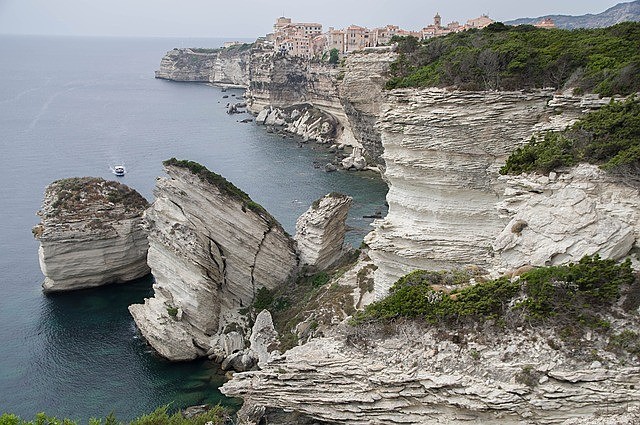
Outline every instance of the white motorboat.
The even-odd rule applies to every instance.
[[[125,165],[116,165],[118,166],[114,166],[112,170],[115,175],[121,177],[125,175],[126,174],[126,170],[124,166]]]

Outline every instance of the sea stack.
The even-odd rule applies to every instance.
[[[45,277],[43,287],[45,292],[66,291],[94,287],[106,284],[126,282],[147,275],[150,271],[146,261],[148,245],[146,231],[143,226],[142,216],[149,203],[138,192],[120,183],[93,177],[61,179],[52,183],[46,188],[42,209],[38,213],[42,221],[31,230],[40,243],[39,258],[41,269]]]
[[[314,202],[312,206],[302,215],[297,219],[295,240],[296,238],[301,263],[309,267],[311,271],[327,269],[338,261],[344,252],[343,246],[346,229],[345,222],[352,203],[351,197],[337,193],[331,193]]]
[[[154,296],[142,303],[128,307],[141,333],[158,353],[169,360],[180,361],[196,359],[216,350],[226,325],[243,321],[238,311],[251,305],[258,290],[263,287],[272,289],[293,277],[297,269],[297,259],[293,241],[274,218],[246,194],[219,175],[194,162],[172,159],[164,162],[167,177],[158,179],[155,191],[155,201],[146,214],[150,245],[148,262],[156,281],[154,285]]]

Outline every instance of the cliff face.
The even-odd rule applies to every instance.
[[[366,241],[371,248],[370,256],[378,267],[375,277],[377,297],[382,297],[399,277],[415,269],[452,269],[471,265],[488,270],[498,270],[510,265],[509,260],[504,265],[495,255],[493,245],[515,213],[499,213],[497,205],[505,199],[509,182],[499,178],[499,168],[514,149],[524,143],[536,132],[548,129],[563,129],[589,108],[597,108],[608,100],[554,96],[549,93],[493,92],[465,92],[431,89],[427,90],[398,90],[390,93],[379,123],[387,168],[384,174],[391,188],[387,196],[390,214],[374,223],[375,230],[367,236]],[[545,243],[540,238],[534,246],[528,246],[524,254],[525,259]],[[595,244],[591,249],[576,249],[571,258],[600,250]],[[570,257],[554,257],[558,261]],[[567,215],[566,220],[576,220]]]
[[[155,78],[186,82],[203,82],[216,84],[242,86],[248,86],[249,65],[251,54],[251,47],[237,46],[232,48],[211,50],[183,48],[170,50],[162,59],[159,70],[155,74]]]
[[[388,48],[379,48],[377,49],[367,49],[361,52],[356,52],[346,59],[342,82],[339,86],[339,94],[342,105],[355,137],[363,147],[369,159],[384,170],[384,162],[382,158],[383,150],[380,131],[374,126],[380,116],[381,108],[384,101],[383,89],[388,77],[389,65],[397,58],[397,54]]]
[[[163,57],[156,78],[180,81],[208,82],[215,84],[244,86],[248,88],[246,94],[249,109],[257,115],[266,108],[283,109],[308,104],[328,115],[337,122],[335,142],[363,149],[369,161],[383,167],[380,132],[373,126],[378,117],[383,99],[382,92],[390,63],[397,57],[390,48],[372,48],[348,56],[344,67],[337,67],[321,62],[310,62],[301,58],[278,55],[256,42],[251,48],[245,45],[210,51],[202,49],[173,49]]]
[[[144,337],[163,356],[171,360],[188,360],[203,356],[217,344],[226,343],[218,337],[228,323],[241,320],[237,311],[250,305],[258,289],[264,287],[271,289],[289,279],[296,271],[297,261],[292,242],[278,223],[260,207],[220,177],[201,167],[197,169],[177,161],[165,166],[168,177],[159,179],[155,191],[156,199],[145,217],[149,230],[149,265],[155,278],[154,298],[146,299],[144,305],[131,305],[129,309]]]
[[[301,263],[318,270],[326,270],[344,255],[343,246],[346,228],[345,224],[348,212],[352,203],[352,198],[342,194],[329,194],[315,202],[309,210],[299,217],[296,223],[296,239]]]
[[[368,155],[374,162],[378,162],[382,151],[379,134],[373,125],[377,119],[382,99],[381,94],[389,65],[397,56],[388,49],[370,49],[348,57],[344,68],[334,67],[325,63],[309,62],[300,58],[274,55],[253,56],[250,75],[250,83],[247,95],[251,110],[258,113],[266,107],[284,108],[298,104],[307,103],[335,117],[341,126],[337,142],[356,147],[364,147]]]
[[[585,255],[599,254],[603,258],[621,259],[627,256],[640,238],[640,190],[636,187],[623,184],[620,179],[609,175],[596,166],[584,164],[562,173],[552,173],[548,176],[532,175],[506,176],[499,178],[507,185],[502,202],[497,205],[499,216],[511,219],[494,241],[493,248],[502,267],[508,269],[514,269],[524,265],[542,266],[577,262]]]
[[[559,349],[558,336],[548,331],[521,330],[516,332],[485,329],[476,333],[458,333],[440,329],[432,330],[410,324],[396,325],[392,337],[383,337],[379,331],[314,339],[304,345],[293,348],[258,371],[237,374],[220,389],[224,394],[243,397],[245,404],[238,416],[245,417],[245,424],[258,422],[266,407],[293,412],[328,423],[369,424],[440,424],[444,423],[541,424],[603,424],[634,423],[640,415],[640,369],[634,364],[617,360],[595,342],[595,335],[582,344],[591,348],[591,355],[579,356],[569,350]]]
[[[39,256],[40,265],[45,278],[43,285],[45,291],[66,291],[129,281],[147,275],[150,270],[146,263],[148,243],[147,234],[142,225],[142,216],[148,204],[146,200],[135,191],[117,182],[94,178],[87,177],[59,180],[46,187],[42,209],[39,213],[42,222],[33,229],[34,236],[40,241]]]

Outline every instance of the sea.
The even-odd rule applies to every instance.
[[[386,186],[375,173],[324,172],[321,166],[331,159],[325,148],[311,144],[299,147],[296,141],[271,134],[252,123],[239,123],[246,115],[226,115],[225,104],[241,97],[243,90],[226,90],[203,84],[181,83],[153,79],[164,52],[176,47],[219,47],[226,39],[126,38],[85,38],[0,35],[0,412],[11,412],[30,420],[37,411],[86,423],[89,418],[115,414],[118,419],[128,420],[167,404],[173,409],[210,402],[237,408],[240,401],[224,397],[217,389],[226,379],[217,366],[209,362],[170,363],[157,356],[140,336],[126,306],[141,302],[152,294],[152,276],[130,283],[55,295],[44,295],[41,289],[43,279],[38,262],[38,245],[30,230],[36,224],[45,186],[57,179],[78,176],[95,176],[116,180],[109,167],[124,163],[128,172],[121,180],[151,201],[156,178],[163,175],[162,161],[172,157],[197,161],[230,180],[273,214],[291,234],[295,233],[295,220],[316,199],[334,190],[353,196],[354,205],[348,219],[348,242],[357,247],[370,229],[371,220],[362,216],[385,212]]]

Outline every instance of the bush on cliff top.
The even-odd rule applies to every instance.
[[[419,318],[431,324],[464,322],[467,318],[476,321],[508,318],[516,322],[523,320],[544,323],[551,318],[556,324],[570,326],[584,326],[596,329],[607,328],[607,324],[601,317],[602,312],[619,298],[622,286],[637,287],[638,283],[629,261],[619,264],[613,260],[603,260],[596,256],[586,256],[577,263],[561,266],[537,268],[523,274],[519,280],[513,281],[505,277],[448,291],[442,289],[446,276],[452,272],[415,271],[399,279],[392,287],[389,294],[385,299],[367,306],[365,310],[355,316],[355,323],[403,318]]]
[[[387,83],[387,89],[407,87],[454,86],[464,90],[514,90],[550,87],[561,88],[567,85],[581,92],[595,92],[603,95],[628,94],[640,91],[640,23],[626,22],[608,28],[571,30],[551,29],[541,29],[526,25],[512,27],[499,23],[494,23],[481,30],[470,30],[430,39],[420,42],[413,37],[397,38],[399,57],[391,66],[391,78]]]
[[[634,96],[622,102],[613,102],[597,111],[589,113],[564,132],[548,132],[542,138],[533,137],[529,143],[512,153],[500,171],[501,174],[517,174],[534,171],[547,173],[558,167],[571,166],[581,162],[586,162],[599,165],[605,170],[620,174],[640,176],[640,101]]]
[[[223,425],[229,413],[222,406],[216,406],[204,413],[196,415],[190,418],[186,418],[179,412],[168,414],[168,406],[164,406],[157,409],[153,412],[139,417],[128,423],[130,425],[204,425],[210,422],[214,425]],[[30,421],[24,420],[16,415],[5,413],[0,416],[0,425],[76,425],[80,422],[69,419],[59,419],[55,417],[48,416],[43,413],[36,414],[34,419]],[[123,425],[127,423],[119,421],[112,413],[103,419],[99,419],[93,418],[88,421],[89,425]]]
[[[259,204],[255,202],[243,191],[224,178],[224,177],[209,170],[204,166],[196,162],[187,160],[180,160],[172,158],[163,162],[163,166],[172,166],[189,170],[190,172],[199,177],[202,181],[207,182],[215,186],[221,193],[241,202],[243,210],[247,208],[253,211],[262,217],[270,226],[274,226],[279,222]]]

